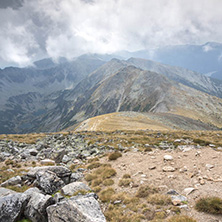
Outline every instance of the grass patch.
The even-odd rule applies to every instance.
[[[108,155],[108,160],[113,161],[111,160],[115,160],[122,156],[123,155],[119,152],[114,152]]]
[[[96,193],[100,192],[102,189],[100,186],[95,186],[97,187],[93,187],[93,191]]]
[[[118,185],[122,187],[122,186],[125,187],[129,186],[132,181],[132,179],[128,178],[126,179],[121,179],[119,180],[119,184]]]
[[[206,197],[208,198],[203,198],[199,199],[196,203],[195,208],[197,211],[204,212],[212,214],[222,214],[222,199],[221,199],[217,197]]]
[[[115,193],[114,189],[112,188],[108,188],[103,190],[99,193],[99,199],[103,202],[110,202],[112,197]]]
[[[85,176],[85,180],[88,182],[89,182],[97,178],[97,175],[92,174],[88,174]]]
[[[174,216],[168,219],[167,222],[198,222],[196,220],[190,217],[182,215],[178,215]]]
[[[122,178],[124,179],[131,178],[131,175],[129,174],[124,174]]]
[[[158,193],[158,189],[150,186],[148,185],[144,186],[139,187],[139,189],[136,194],[136,197],[142,198],[146,198],[147,197],[151,194]]]
[[[24,218],[24,219],[17,221],[20,222],[33,222],[31,220],[27,219]]]
[[[91,163],[99,161],[99,158],[97,157],[93,158],[92,158],[88,160],[88,163]]]
[[[107,179],[103,181],[103,185],[106,186],[110,186],[114,184],[114,181],[111,179]]]
[[[172,203],[171,200],[171,198],[167,195],[156,193],[154,194],[149,195],[147,200],[148,202],[149,203],[159,205],[168,205]]]
[[[99,185],[102,184],[102,180],[100,179],[97,179],[93,180],[91,185],[94,187]]]
[[[101,166],[101,163],[97,162],[95,162],[91,163],[91,164],[87,166],[87,169],[91,170],[95,168],[97,168]]]
[[[6,186],[5,188],[18,192],[24,192],[28,189],[32,187],[25,185],[24,185],[20,187],[16,186]]]
[[[111,177],[116,175],[116,171],[112,168],[111,167],[102,165],[102,166],[95,170],[94,173],[95,174],[102,178],[102,179],[106,179],[111,178]]]

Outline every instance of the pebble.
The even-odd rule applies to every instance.
[[[187,188],[185,188],[183,192],[186,196],[190,194],[191,193],[196,190],[195,188],[191,187]]]
[[[165,161],[169,161],[173,160],[173,157],[170,155],[165,155],[164,158]]]
[[[174,172],[176,169],[174,167],[170,166],[166,166],[162,168],[163,172]]]
[[[212,170],[210,169],[214,168],[214,165],[210,164],[206,164],[207,171],[208,170]]]

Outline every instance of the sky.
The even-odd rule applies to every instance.
[[[33,64],[32,62],[42,58],[51,57],[56,61],[60,57],[65,57],[70,60],[82,54],[89,53],[113,53],[117,51],[128,50],[128,51],[147,50],[168,45],[199,44],[203,44],[207,42],[222,42],[222,0],[0,0],[0,68],[11,65],[23,67]]]

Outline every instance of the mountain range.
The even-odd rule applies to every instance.
[[[218,129],[222,127],[222,119],[221,115],[222,105],[222,81],[182,67],[168,65],[142,58],[136,58],[122,59],[121,55],[116,58],[110,59],[115,55],[82,55],[71,62],[62,58],[58,63],[54,63],[51,59],[47,59],[35,62],[33,67],[21,68],[10,67],[0,70],[0,133],[21,133],[47,131],[59,131],[73,126],[91,117],[109,113],[118,112],[131,111],[139,113],[157,113],[154,115],[171,115],[169,119],[180,119],[192,120],[193,127],[196,129],[202,124],[208,125],[210,129]],[[177,123],[177,128],[184,129],[181,124]],[[204,45],[209,47],[209,43]],[[220,50],[220,43],[218,47]]]

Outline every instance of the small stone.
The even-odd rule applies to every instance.
[[[193,187],[189,188],[185,188],[184,191],[183,191],[186,196],[193,192],[195,189],[196,188],[191,188]]]
[[[164,158],[165,161],[169,161],[173,160],[173,157],[170,155],[165,155]]]
[[[91,189],[85,184],[81,182],[74,182],[72,183],[71,183],[65,186],[61,189],[61,193],[65,195],[71,196],[75,193],[79,191],[85,190],[86,191],[90,191]]]
[[[43,159],[45,160],[41,160],[40,163],[43,165],[54,165],[55,163],[55,161],[50,159]]]
[[[120,204],[122,201],[121,200],[117,200],[112,203],[115,205]]]
[[[167,194],[170,195],[178,195],[180,194],[176,191],[172,189],[168,191]]]
[[[39,153],[38,152],[36,149],[30,149],[29,151],[30,155],[35,156]]]
[[[6,181],[1,184],[2,187],[11,186],[17,185],[21,183],[22,181],[21,177],[19,176],[15,176],[17,177],[13,177]]]
[[[212,170],[210,169],[214,168],[214,165],[210,164],[206,164],[207,171],[208,170]]]
[[[170,166],[166,166],[162,168],[163,172],[174,172],[176,169],[174,167]]]
[[[180,195],[174,196],[175,195],[171,196],[172,201],[173,205],[177,206],[178,205],[179,205],[184,202],[187,202],[187,198],[184,196]]]
[[[156,169],[156,166],[153,166],[149,167],[149,170],[153,170]]]

